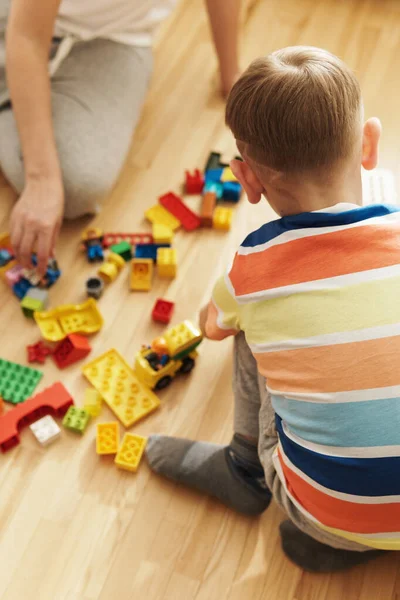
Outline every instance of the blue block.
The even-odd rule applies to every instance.
[[[205,183],[203,190],[203,195],[207,192],[214,192],[216,195],[217,199],[221,199],[223,195],[223,185],[221,182],[209,181]]]
[[[228,181],[223,183],[223,192],[222,196],[223,200],[233,202],[238,202],[240,198],[242,187],[239,182]]]
[[[32,286],[30,282],[26,279],[25,278],[21,278],[18,282],[13,285],[13,291],[19,300],[22,300],[25,296],[28,291]]]
[[[9,263],[13,258],[12,254],[6,249],[0,249],[0,267],[2,267]]]
[[[139,258],[150,259],[156,261],[158,248],[165,248],[170,247],[170,244],[137,244],[135,247],[135,258]]]
[[[213,181],[214,182],[220,182],[223,173],[223,169],[221,168],[217,168],[219,169],[211,169],[206,171],[205,174],[205,182]]]

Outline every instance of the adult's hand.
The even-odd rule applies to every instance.
[[[10,229],[11,243],[17,259],[20,264],[26,268],[32,268],[31,256],[33,251],[37,253],[38,271],[41,276],[46,272],[48,259],[53,255],[63,215],[64,205],[64,196],[62,182],[57,179],[41,179],[37,180],[28,180],[24,190],[13,210],[11,216]]]

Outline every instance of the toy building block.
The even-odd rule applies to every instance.
[[[0,252],[0,267],[3,267],[13,260],[13,255],[11,251],[7,249],[1,247]]]
[[[117,254],[109,253],[105,262],[101,266],[98,271],[98,275],[106,282],[104,283],[110,283],[115,280],[119,273],[125,265],[125,261],[122,257]]]
[[[47,415],[35,422],[30,425],[30,428],[37,441],[39,442],[41,446],[46,446],[58,439],[61,434],[61,431],[58,425],[51,415]]]
[[[65,428],[80,434],[83,434],[86,429],[90,419],[90,415],[85,409],[79,408],[75,406],[69,406],[68,410],[63,419],[62,424]]]
[[[96,439],[96,451],[98,455],[106,455],[115,454],[118,452],[119,438],[119,423],[115,421],[116,422],[102,423],[97,424]]]
[[[40,340],[35,344],[27,346],[27,359],[29,363],[34,363],[36,362],[40,364],[44,364],[47,356],[51,355],[53,351],[48,347],[44,343],[44,342]]]
[[[136,259],[132,259],[131,266],[131,274],[130,289],[134,291],[148,291],[152,288],[153,266],[153,260],[149,258],[145,259]]]
[[[91,350],[89,343],[86,337],[78,334],[69,334],[66,338],[59,343],[55,349],[52,356],[58,368],[62,369],[86,357]]]
[[[71,405],[73,405],[73,399],[63,385],[59,381],[40,393],[20,404],[0,417],[0,449],[5,452],[15,446],[19,443],[19,429],[36,421],[47,414],[57,417],[62,417]]]
[[[28,291],[22,300],[20,304],[23,312],[25,316],[29,318],[33,318],[33,313],[36,311],[42,311],[46,309],[48,304],[48,293],[46,289],[40,289],[33,287],[28,290]]]
[[[0,396],[7,402],[14,404],[18,404],[24,402],[32,394],[42,377],[43,373],[35,369],[11,362],[6,360],[0,359]]]
[[[223,200],[230,202],[239,202],[242,191],[242,187],[239,182],[233,181],[228,181],[223,184],[223,192],[222,196]]]
[[[103,326],[103,319],[98,309],[96,301],[91,297],[82,304],[78,305],[64,305],[49,311],[39,312],[34,312],[34,318],[41,331],[43,338],[49,341],[59,341],[65,338],[69,333],[79,333],[88,335],[96,332]]]
[[[222,166],[228,166],[221,163],[221,153],[213,152],[211,152],[208,157],[204,170],[206,171],[220,168]]]
[[[117,244],[112,245],[110,248],[111,252],[120,256],[126,261],[129,261],[132,257],[132,248],[131,244],[127,241],[122,241]]]
[[[4,409],[4,402],[2,398],[0,396],[0,416],[3,413]]]
[[[127,241],[131,246],[135,246],[138,244],[150,244],[154,242],[152,235],[148,233],[105,233],[103,240],[103,245],[106,249],[115,244],[117,244],[123,241]]]
[[[211,182],[221,182],[221,178],[223,174],[224,170],[223,168],[215,168],[217,169],[212,169],[205,171],[205,181],[206,183]]]
[[[170,323],[174,309],[174,303],[163,299],[157,299],[152,311],[152,317],[154,321],[160,322],[166,324]]]
[[[238,181],[235,175],[234,175],[230,166],[223,168],[223,172],[220,179],[221,182],[236,182]]]
[[[115,463],[119,468],[133,472],[137,471],[141,459],[147,442],[147,438],[129,433],[125,433],[121,445],[115,458]]]
[[[95,389],[91,388],[87,388],[85,391],[84,400],[84,408],[91,416],[95,417],[99,415],[101,411],[102,407],[102,397],[100,393]]]
[[[180,197],[175,194],[170,192],[160,197],[159,202],[166,210],[178,219],[186,231],[191,231],[197,229],[201,224],[200,218],[184,204]]]
[[[155,263],[157,256],[157,252],[159,248],[167,248],[171,246],[168,244],[149,244],[141,245],[143,244],[138,244],[135,249],[135,258],[140,259],[152,259]]]
[[[217,206],[214,212],[213,219],[213,229],[223,230],[227,231],[230,230],[232,221],[233,213],[232,209],[227,207]]]
[[[83,367],[83,374],[93,386],[98,390],[109,407],[120,420],[125,427],[129,427],[141,419],[150,414],[160,406],[160,402],[156,395],[144,384],[139,380],[132,369],[115,349],[111,349]]]
[[[32,287],[38,286],[41,280],[41,276],[39,275],[38,274],[35,268],[31,269],[27,269],[25,267],[22,271],[22,277],[29,281]]]
[[[172,248],[160,248],[157,252],[157,264],[158,276],[166,278],[175,278],[177,273],[177,253],[176,249]]]
[[[22,300],[26,294],[32,287],[31,282],[26,279],[22,277],[22,278],[17,281],[13,286],[12,289],[15,296],[20,300]]]
[[[205,194],[209,192],[212,192],[216,194],[217,199],[221,199],[223,195],[223,184],[220,182],[211,181],[207,181],[205,184],[203,191],[204,195]]]
[[[98,277],[90,277],[86,282],[86,290],[87,296],[96,299],[96,300],[100,298],[104,290],[104,282],[102,278]]]
[[[202,201],[201,214],[201,222],[203,227],[207,227],[211,228],[213,224],[213,215],[217,200],[215,192],[208,192],[203,195]]]
[[[174,231],[180,228],[181,222],[167,210],[158,204],[156,204],[145,212],[145,217],[153,224],[160,224],[165,225]]]
[[[172,244],[174,234],[171,228],[167,227],[166,225],[158,224],[153,224],[153,238],[156,244]]]
[[[192,175],[187,169],[185,172],[185,191],[187,195],[194,194],[201,194],[203,189],[204,183],[204,177],[198,168],[196,169]]]
[[[23,268],[19,265],[15,265],[5,272],[5,280],[8,286],[11,288],[22,278],[22,274]]]

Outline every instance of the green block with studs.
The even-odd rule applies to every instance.
[[[90,414],[84,409],[79,408],[71,405],[64,417],[62,423],[64,427],[79,434],[83,434],[87,426],[90,419]]]
[[[31,396],[43,375],[41,371],[2,359],[0,359],[0,396],[7,402],[14,404],[19,404]]]
[[[132,256],[132,250],[131,243],[130,245],[127,241],[123,241],[110,247],[110,251],[113,253],[117,254],[122,257],[125,261],[127,261],[131,260]]]

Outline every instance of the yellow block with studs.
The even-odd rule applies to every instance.
[[[136,472],[140,463],[147,442],[147,438],[129,433],[125,433],[122,443],[115,458],[115,462],[118,467],[132,472]]]
[[[223,230],[227,231],[231,229],[232,220],[233,216],[233,210],[227,207],[217,206],[213,214],[213,228],[219,230]]]
[[[164,224],[154,223],[152,228],[152,232],[154,243],[159,244],[171,244],[173,239],[174,234],[172,229]]]
[[[157,262],[158,276],[166,278],[175,278],[177,273],[177,254],[176,249],[172,248],[158,248],[157,253]]]
[[[102,397],[100,393],[95,389],[91,388],[87,388],[85,391],[84,400],[84,408],[91,416],[95,417],[99,415],[101,411],[102,407]]]
[[[156,204],[145,212],[145,217],[153,224],[160,224],[164,225],[168,227],[174,231],[179,228],[181,224],[179,220],[168,211],[164,207],[159,204]]]

